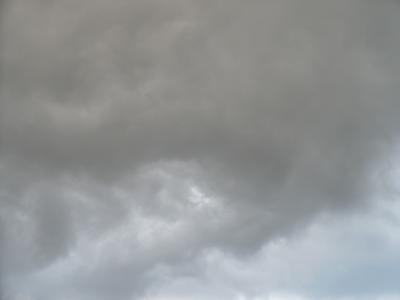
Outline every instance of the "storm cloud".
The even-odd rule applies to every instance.
[[[10,0],[2,2],[0,44],[0,284],[4,300],[25,299],[117,299],[139,299],[160,284],[158,278],[168,269],[167,276],[179,278],[181,272],[200,279],[205,271],[194,264],[213,252],[245,260],[282,238],[295,238],[325,214],[341,217],[368,209],[375,200],[397,195],[393,174],[400,130],[400,58],[400,7],[398,1],[339,0],[335,1],[295,0],[242,1],[236,0],[137,0],[131,1],[79,0]],[[202,299],[217,299],[220,291],[207,295],[200,293]]]

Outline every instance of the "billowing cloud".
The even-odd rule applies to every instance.
[[[256,254],[246,258],[238,258],[215,249],[207,251],[191,264],[178,269],[174,277],[167,273],[175,270],[166,268],[158,271],[158,282],[144,299],[256,299],[381,299],[397,299],[400,291],[398,283],[399,269],[398,271],[400,243],[398,232],[399,228],[399,204],[392,201],[379,201],[374,207],[360,213],[339,217],[335,215],[324,215],[305,231],[292,236],[279,238],[261,248]],[[186,273],[185,269],[194,269],[201,275],[196,276]],[[198,290],[197,296],[192,296],[193,290]]]
[[[133,1],[9,0],[2,3],[1,23],[0,82],[0,278],[6,299],[117,299],[138,299],[158,284],[155,274],[167,266],[179,269],[194,262],[212,248],[226,255],[246,257],[277,239],[297,234],[323,213],[354,212],[368,206],[380,180],[388,170],[388,165],[398,143],[400,103],[398,99],[400,74],[399,2],[392,0],[376,2],[360,0],[319,1],[315,0],[228,1],[138,0]],[[195,265],[185,271],[196,274]],[[201,297],[219,298],[218,294]]]

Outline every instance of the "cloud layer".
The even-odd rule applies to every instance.
[[[297,234],[322,213],[340,213],[360,210],[368,204],[380,178],[387,172],[387,162],[396,150],[400,121],[399,81],[400,75],[398,1],[390,0],[377,2],[360,0],[319,1],[315,0],[227,1],[140,0],[132,1],[11,0],[2,2],[1,27],[0,78],[0,277],[7,300],[17,297],[13,282],[23,286],[22,299],[137,299],[155,285],[154,272],[166,265],[179,268],[200,258],[209,249],[244,258],[278,238]]]

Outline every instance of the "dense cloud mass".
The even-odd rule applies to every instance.
[[[249,0],[7,0],[1,2],[0,31],[0,300],[76,300],[255,299],[346,299],[360,299],[372,295],[373,299],[400,299],[395,280],[400,275],[394,266],[400,264],[400,240],[400,214],[396,198],[398,194],[396,158],[400,128],[400,17],[400,2],[393,0],[374,1],[364,0]],[[373,254],[355,258],[354,253],[371,237],[382,245],[380,260],[367,263]],[[384,280],[351,281],[364,272],[387,274]],[[336,263],[354,262],[348,281],[343,281],[343,272]],[[347,236],[348,246],[342,251],[334,246],[341,242],[341,234]],[[320,263],[311,263],[310,253],[316,253]],[[291,269],[286,260],[305,265]],[[347,229],[355,223],[360,224],[360,231]],[[299,281],[282,279],[291,275]],[[323,217],[334,218],[326,224]]]

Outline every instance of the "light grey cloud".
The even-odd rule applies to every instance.
[[[153,285],[152,273],[160,264],[181,265],[192,260],[205,249],[214,248],[237,255],[247,255],[273,238],[296,232],[324,211],[347,211],[363,207],[374,190],[377,170],[387,171],[383,163],[396,149],[399,127],[400,102],[398,98],[400,61],[397,54],[400,43],[397,1],[388,0],[377,2],[360,0],[316,1],[275,0],[242,2],[238,0],[200,1],[164,0],[68,1],[11,0],[2,2],[0,69],[0,243],[0,279],[5,282],[19,282],[22,277],[32,281],[26,288],[31,297],[52,298],[55,290],[64,292],[56,296],[83,299],[127,299]]]
[[[266,244],[252,256],[239,258],[215,249],[206,251],[187,267],[158,269],[158,281],[143,299],[155,300],[162,299],[219,299],[223,298],[238,299],[322,299],[326,300],[349,299],[399,299],[400,293],[398,282],[399,271],[397,267],[400,259],[399,252],[400,243],[399,234],[399,204],[394,201],[376,201],[373,207],[358,213],[344,216],[332,215],[325,215],[319,218],[307,229],[289,237],[278,238]],[[195,275],[185,270],[196,270]]]

